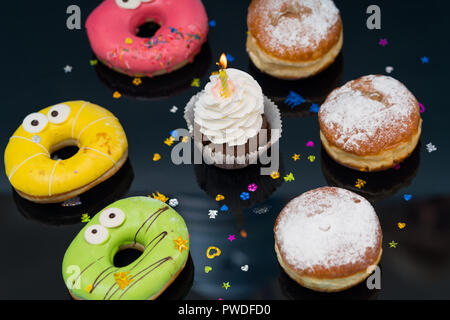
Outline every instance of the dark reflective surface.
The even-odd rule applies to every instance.
[[[303,117],[312,116],[316,113],[310,111],[310,107],[314,104],[319,104],[323,103],[330,92],[334,89],[342,85],[342,79],[344,68],[344,59],[342,51],[333,63],[327,69],[312,77],[299,80],[283,80],[272,77],[259,71],[254,64],[250,61],[249,66],[249,72],[258,82],[261,86],[266,96],[267,96],[278,105],[283,117]],[[291,90],[299,94],[306,101],[298,106],[291,106],[285,103],[286,98]]]
[[[84,30],[72,31],[65,27],[66,7],[75,3],[81,7],[83,22],[99,1],[63,0],[50,2],[28,1],[24,12],[21,2],[5,2],[3,20],[7,28],[0,28],[5,44],[2,51],[2,116],[0,120],[0,134],[5,148],[9,138],[27,114],[58,102],[75,99],[85,99],[108,108],[120,119],[129,140],[129,156],[135,178],[113,178],[107,181],[110,185],[86,200],[81,197],[83,207],[51,207],[33,205],[15,196],[5,174],[0,175],[0,259],[4,275],[0,299],[70,299],[61,274],[62,259],[69,244],[82,227],[81,213],[94,214],[117,197],[152,194],[158,191],[179,201],[178,212],[185,218],[190,234],[192,259],[196,269],[185,269],[195,275],[185,294],[172,297],[191,299],[323,299],[332,298],[371,299],[411,299],[450,298],[450,191],[448,167],[450,160],[448,89],[448,41],[442,41],[442,30],[449,30],[449,4],[444,1],[336,1],[344,20],[343,70],[323,78],[314,86],[301,86],[288,81],[279,84],[273,79],[262,79],[251,66],[245,49],[247,0],[204,0],[208,14],[217,24],[208,35],[211,63],[200,79],[200,88],[190,87],[191,74],[185,69],[178,70],[182,91],[169,91],[170,81],[158,88],[158,78],[154,78],[154,87],[147,90],[151,97],[136,100],[136,95],[124,93],[121,99],[112,98],[114,90],[99,80],[96,68],[91,66],[92,53]],[[326,181],[361,193],[372,200],[383,229],[382,290],[369,292],[363,285],[336,296],[315,293],[298,286],[280,270],[274,250],[273,227],[277,215],[290,199],[310,189],[327,185]],[[261,82],[265,94],[277,101],[283,112],[283,132],[280,141],[283,174],[278,181],[252,175],[252,169],[230,173],[203,165],[174,165],[170,159],[171,148],[163,143],[173,129],[184,128],[183,109],[188,100],[205,85],[211,72],[216,70],[214,63],[224,50],[235,58],[228,66],[251,72]],[[371,73],[385,74],[386,65],[395,67],[391,75],[403,82],[426,107],[421,144],[412,157],[404,162],[398,171],[391,170],[380,175],[362,174],[342,167],[321,155],[317,114],[309,112],[309,105],[335,85]],[[382,11],[382,30],[368,30],[365,25],[367,5],[378,3]],[[291,89],[312,100],[292,110],[282,103]],[[39,16],[36,36],[23,37],[27,32],[23,19],[35,20]],[[245,202],[238,197],[252,182],[260,187]],[[222,255],[210,260],[205,254],[209,245],[222,249]],[[368,182],[362,190],[355,190],[354,183],[358,177]],[[285,182],[282,176],[293,172],[296,181]],[[208,210],[219,210],[216,220],[208,218]],[[425,146],[431,142],[438,150],[429,154]],[[389,43],[385,48],[378,45],[379,38],[387,38]],[[223,204],[236,208],[227,212],[219,211]],[[419,59],[424,56],[429,56],[430,63],[423,65]],[[214,200],[218,192],[226,198],[219,203]],[[67,75],[63,69],[68,64],[74,68]],[[222,282],[231,282],[228,291],[222,288]],[[304,146],[309,140],[315,143],[314,149]],[[399,230],[397,222],[406,222],[406,228]],[[153,162],[154,153],[161,154],[161,160]],[[291,158],[295,152],[302,158],[295,162]],[[403,194],[411,194],[411,200],[405,202]],[[230,234],[237,236],[233,243],[227,239]],[[395,249],[387,244],[392,241],[399,243]],[[173,105],[179,107],[176,113],[169,112]],[[212,270],[205,274],[204,266],[210,266]],[[313,163],[308,160],[309,154],[315,156]],[[240,270],[247,264],[248,272]]]

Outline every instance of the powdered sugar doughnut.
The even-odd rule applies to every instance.
[[[248,27],[247,50],[252,61],[261,71],[282,79],[298,79],[308,77],[318,73],[330,65],[338,55],[343,45],[343,27],[339,12],[332,0],[253,0],[249,7],[247,21]]]
[[[332,292],[341,291],[356,285],[368,277],[380,260],[382,252],[382,233],[377,215],[369,202],[362,197],[348,190],[331,187],[323,187],[306,192],[289,202],[277,218],[274,230],[275,234],[275,248],[279,263],[289,276],[304,287],[317,291]]]
[[[134,76],[154,76],[164,74],[180,68],[189,62],[193,61],[195,55],[199,53],[202,45],[206,40],[208,29],[208,20],[204,7],[200,0],[105,0],[89,16],[86,23],[87,34],[94,52],[100,60],[114,70]],[[150,38],[144,38],[137,36],[138,28],[147,22],[154,22],[160,25],[159,30]]]
[[[413,94],[399,81],[387,76],[377,75],[369,75],[349,82],[331,93],[321,107],[319,113],[320,135],[324,148],[333,159],[346,166],[364,171],[374,171],[387,169],[393,167],[406,158],[413,152],[420,138],[422,120],[420,116],[420,109],[417,101]]]

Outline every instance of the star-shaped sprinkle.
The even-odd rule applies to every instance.
[[[125,43],[131,45],[133,42],[134,41],[130,38],[128,36],[125,40]]]
[[[420,113],[424,113],[425,112],[425,108],[423,104],[419,102],[418,105],[419,103],[419,107]]]
[[[297,93],[293,91],[290,91],[287,97],[284,102],[286,104],[292,108],[293,108],[301,104],[305,101],[305,99]]]
[[[73,67],[69,65],[66,65],[64,68],[64,72],[67,73],[73,72],[72,71]]]
[[[161,155],[159,153],[155,153],[153,156],[153,161],[157,162],[158,161],[161,159]]]
[[[177,207],[179,204],[178,200],[175,198],[171,199],[170,199],[168,203],[171,207]]]
[[[383,38],[379,40],[378,44],[382,46],[383,47],[384,47],[389,44],[388,43],[388,42],[386,38]]]
[[[318,105],[319,104],[312,104],[310,107],[310,112],[317,113],[319,112],[320,108]]]
[[[311,163],[314,162],[316,157],[314,155],[310,155],[309,157],[308,155],[308,159]]]
[[[170,110],[171,113],[176,113],[178,109],[178,107],[176,106],[172,106]]]
[[[210,266],[205,266],[204,268],[204,272],[206,273],[210,273],[208,272],[212,271],[212,267]]]
[[[255,192],[258,188],[258,186],[254,183],[252,183],[248,185],[248,191],[253,192]]]
[[[221,201],[225,199],[225,197],[223,195],[219,194],[218,194],[215,199],[217,201]]]
[[[225,212],[229,210],[229,209],[227,205],[222,205],[220,209],[222,212]]]
[[[426,148],[429,153],[433,152],[437,150],[437,149],[435,145],[434,146],[431,142],[427,144],[426,147]]]
[[[232,235],[230,234],[227,239],[231,242],[235,240],[236,240],[235,235]]]
[[[391,66],[386,66],[385,70],[387,74],[388,72],[388,74],[393,73],[391,72],[395,69]]]
[[[355,187],[359,189],[360,189],[365,186],[366,183],[367,182],[361,179],[357,179],[355,183]]]
[[[200,87],[200,78],[194,78],[191,82],[191,87]]]
[[[96,59],[92,59],[94,60],[90,60],[90,65],[92,66],[96,66],[98,64],[98,60]]]
[[[163,202],[168,202],[166,201],[170,199],[169,198],[165,196],[166,195],[159,193],[157,190],[156,194],[154,193],[152,193],[152,197],[155,199],[159,200]]]
[[[223,288],[227,290],[231,287],[229,282],[223,282],[222,288]]]
[[[294,154],[292,157],[293,160],[296,161],[300,159],[300,155],[295,153]]]
[[[88,284],[90,285],[86,286],[85,291],[89,293],[90,293],[93,288],[93,285],[92,284]]]
[[[215,219],[217,215],[218,211],[216,210],[209,210],[209,211],[208,215],[210,219]]]
[[[84,214],[82,214],[81,219],[81,221],[82,223],[86,223],[90,221],[91,220],[89,215],[86,213]]]
[[[134,84],[132,85],[138,86],[142,84],[142,79],[139,77],[135,77],[132,82]]]
[[[290,182],[295,180],[293,173],[290,173],[284,177],[284,179],[286,182]]]
[[[241,269],[243,272],[247,272],[249,270],[249,266],[247,265],[243,265],[242,267],[241,265]]]
[[[405,201],[409,201],[412,197],[412,195],[410,194],[404,194],[404,199]]]
[[[119,99],[121,96],[120,92],[116,91],[113,93],[113,98],[115,99]]]
[[[390,249],[391,248],[396,248],[396,247],[398,243],[394,242],[396,241],[393,241],[389,242]]]
[[[397,225],[399,229],[402,229],[406,227],[406,223],[402,222],[398,222]]]
[[[187,244],[188,240],[184,240],[180,235],[178,238],[178,239],[173,240],[175,244],[175,248],[180,251],[181,254],[183,250],[188,250]]]
[[[280,178],[280,173],[277,171],[275,171],[270,174],[271,178],[275,180],[276,179]]]
[[[170,137],[164,140],[164,144],[168,145],[166,146],[170,146],[174,143],[174,139],[171,135]]]
[[[123,290],[134,280],[130,274],[129,276],[129,271],[125,272],[123,272],[115,273],[114,276],[116,282],[121,290]]]
[[[216,26],[216,21],[214,20],[210,20],[209,22],[209,26],[212,27],[212,28]]]
[[[425,56],[420,59],[422,63],[422,64],[426,64],[429,63],[429,58]]]

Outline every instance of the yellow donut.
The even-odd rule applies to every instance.
[[[109,178],[117,172],[126,160],[128,155],[128,143],[124,130],[116,117],[109,111],[97,105],[83,101],[70,101],[45,108],[38,112],[28,115],[10,139],[5,151],[4,158],[6,173],[12,185],[21,196],[31,201],[41,203],[50,203],[61,202],[74,197],[86,191]],[[69,159],[61,160],[53,160],[50,154],[64,147],[73,145],[79,148],[78,152]]]

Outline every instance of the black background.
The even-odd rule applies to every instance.
[[[100,66],[92,67],[89,62],[93,57],[84,29],[72,31],[66,28],[66,8],[72,4],[80,5],[83,22],[100,1],[73,1],[13,1],[2,3],[1,36],[1,67],[2,71],[0,133],[2,148],[26,115],[59,102],[82,99],[107,107],[119,118],[128,136],[131,166],[134,172],[134,179],[126,195],[147,195],[157,191],[179,200],[178,212],[185,218],[191,235],[191,253],[195,271],[193,283],[185,298],[194,299],[376,298],[381,299],[450,298],[450,209],[448,120],[450,115],[448,100],[449,5],[447,1],[336,1],[344,23],[344,50],[337,63],[323,74],[309,81],[281,82],[262,75],[251,67],[245,49],[247,0],[204,0],[209,18],[218,24],[209,31],[207,46],[192,66],[156,81],[145,80],[142,89],[130,85],[131,79],[114,77]],[[290,199],[310,189],[329,184],[352,188],[357,177],[368,181],[362,192],[373,202],[383,228],[382,290],[369,291],[363,285],[339,294],[317,294],[293,284],[279,268],[273,248],[273,225],[278,213]],[[283,133],[280,143],[284,175],[292,171],[296,181],[277,185],[270,179],[257,178],[251,168],[235,174],[203,166],[173,165],[170,160],[170,148],[163,143],[173,129],[185,127],[183,108],[190,97],[201,89],[189,87],[193,77],[200,77],[203,88],[221,52],[227,52],[236,59],[229,66],[251,72],[260,82],[266,95],[276,101],[283,112]],[[392,76],[403,82],[426,108],[421,143],[413,158],[404,163],[399,171],[391,170],[381,175],[365,175],[343,169],[321,154],[317,115],[309,112],[309,104],[291,109],[282,102],[291,89],[319,103],[333,87],[363,75],[375,73],[385,74],[385,66],[394,66]],[[81,227],[80,215],[87,212],[93,215],[114,198],[121,197],[131,179],[130,173],[123,169],[115,180],[82,197],[83,206],[68,209],[57,206],[36,206],[16,198],[4,173],[0,178],[0,258],[2,275],[0,295],[1,299],[70,299],[60,273],[64,252]],[[366,7],[371,4],[379,4],[382,14],[382,30],[366,29]],[[208,218],[208,210],[219,208],[213,197],[218,193],[224,194],[232,212],[222,213],[214,220]],[[252,195],[250,204],[240,201],[239,196],[248,184],[257,181],[261,188]],[[222,256],[209,261],[204,254],[210,244],[222,248]],[[425,146],[429,141],[438,147],[437,152],[427,153]],[[179,298],[185,291],[177,289],[166,298]],[[119,87],[124,96],[116,100],[111,95]],[[294,152],[302,154],[302,159],[295,163],[291,158]],[[384,48],[377,44],[381,37],[390,43]],[[153,153],[161,153],[160,162],[152,162]],[[304,146],[310,139],[316,144],[313,150]],[[399,230],[396,225],[398,221],[406,222],[406,228]],[[397,249],[389,248],[388,241],[398,241]],[[225,238],[234,233],[238,239],[231,243]],[[240,271],[240,265],[249,264],[249,272]],[[245,240],[239,234],[242,227],[249,236]],[[67,75],[63,69],[68,64],[74,68]],[[174,104],[180,109],[174,114],[168,111]],[[312,164],[306,159],[309,154],[317,156]],[[209,265],[214,269],[205,275],[204,265]],[[229,281],[232,287],[226,291],[221,285]],[[405,202],[403,194],[412,194],[412,200]],[[430,57],[428,65],[421,62],[422,56]]]

